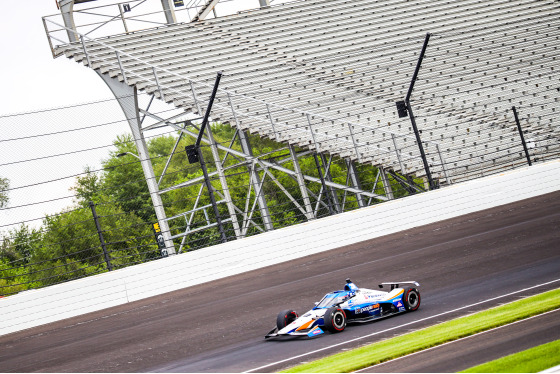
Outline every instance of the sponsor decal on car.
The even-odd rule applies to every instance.
[[[365,293],[364,296],[367,299],[372,299],[381,297],[385,295],[386,294],[380,293],[379,293],[367,292],[369,293]]]
[[[317,336],[324,333],[323,330],[318,327],[316,327],[316,328],[310,331],[307,335],[310,337]]]
[[[361,308],[357,308],[355,312],[357,314],[358,314],[370,311],[379,308],[379,304],[375,304],[367,306]]]
[[[402,307],[403,306],[401,302],[402,301],[399,301],[396,306],[398,307]]]

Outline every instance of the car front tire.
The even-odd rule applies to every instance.
[[[332,333],[336,333],[341,332],[345,329],[347,323],[347,319],[344,310],[337,307],[332,307],[327,310],[324,316],[324,320],[325,328]]]
[[[277,326],[278,330],[282,329],[294,321],[298,318],[298,314],[293,310],[283,310],[278,314],[277,319]]]

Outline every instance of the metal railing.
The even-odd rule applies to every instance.
[[[79,9],[72,10],[73,17],[88,18],[77,26],[76,33],[81,29],[87,29],[87,32],[81,30],[81,34],[90,35],[96,33],[95,37],[101,37],[110,36],[118,34],[127,34],[167,25],[167,21],[164,10],[146,9],[146,6],[140,13],[138,8],[143,5],[154,4],[144,0],[130,0],[116,3]],[[177,23],[192,22],[199,14],[201,9],[203,9],[208,0],[185,0],[183,5],[174,7],[172,11],[175,16]],[[48,15],[43,17],[44,26],[47,27],[45,21],[49,21],[53,18],[60,18],[61,14]],[[63,27],[48,31],[51,33],[56,33],[60,32],[65,34],[68,31]],[[221,0],[219,4],[227,3],[235,0]],[[51,52],[55,53],[56,46],[51,44]],[[66,44],[60,38],[61,45]],[[214,16],[218,16],[217,15],[214,8]]]

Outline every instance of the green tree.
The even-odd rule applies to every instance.
[[[15,262],[19,261],[23,263],[28,263],[31,255],[42,239],[41,230],[32,228],[22,223],[17,229],[9,231],[2,241],[2,245],[0,248],[0,258],[4,258],[11,262]]]
[[[114,142],[114,149],[102,163],[103,171],[95,171],[86,166],[83,174],[77,178],[72,190],[75,194],[74,204],[61,212],[44,218],[40,230],[22,226],[10,233],[3,239],[0,249],[0,294],[9,294],[25,289],[43,286],[106,271],[107,267],[89,202],[94,202],[112,265],[117,268],[154,259],[160,256],[151,227],[157,221],[141,164],[137,158],[126,153],[136,154],[137,150],[131,135],[119,135]],[[184,149],[195,141],[189,137],[182,137],[168,165],[168,157],[177,141],[178,133],[149,139],[147,144],[156,178],[160,190],[202,177],[202,171],[199,164],[189,165]],[[161,195],[167,216],[177,218],[169,221],[172,234],[183,233],[188,225],[192,231],[216,221],[212,209],[195,211],[192,219],[186,212],[210,204],[208,192],[204,189],[197,201],[202,182],[171,190]],[[296,179],[270,167],[262,189],[267,201],[272,220],[276,229],[306,221],[305,217],[270,176],[278,180],[301,207],[305,205]],[[235,205],[241,209],[252,204],[256,193],[251,186],[249,164],[238,164],[240,160],[219,150],[220,157],[225,163],[229,191]],[[282,161],[282,165],[293,170],[293,165],[284,146],[271,140],[248,134],[254,156],[275,162]],[[218,243],[220,238],[217,227],[212,227],[189,234],[183,250],[190,250]],[[383,195],[384,189],[376,168],[370,165],[356,164],[363,189]],[[231,142],[235,130],[229,125],[213,124],[211,128],[215,141],[241,151],[239,141]],[[343,185],[347,183],[347,165],[344,159],[334,157],[329,171],[332,180]],[[358,201],[355,194],[336,189],[335,194],[345,211],[358,208]],[[308,155],[299,159],[300,166],[305,174],[318,177],[319,173],[313,155]],[[307,183],[315,208],[317,195],[326,203],[325,194],[320,183]],[[202,151],[210,173],[216,170],[210,148],[203,143]],[[7,202],[8,179],[0,179],[0,204],[4,206]],[[395,198],[409,193],[393,179],[392,185]],[[219,201],[222,187],[216,176],[210,178]],[[225,204],[218,204],[223,220],[230,217]],[[261,212],[257,208],[251,217],[254,222],[262,222]],[[319,217],[330,214],[325,205],[319,205]],[[244,213],[238,213],[237,218],[241,225],[246,224]],[[226,223],[227,236],[233,236],[231,223]],[[259,233],[257,228],[250,226],[247,236]],[[260,170],[259,180],[263,178],[264,171]],[[245,197],[250,190],[250,201]],[[165,169],[165,176],[159,180]]]
[[[153,210],[153,206],[140,162],[135,156],[127,155],[118,158],[117,155],[129,152],[133,154],[137,152],[131,135],[122,135],[117,137],[114,143],[116,150],[110,153],[110,158],[102,162],[105,170],[104,174],[98,188],[103,189],[103,194],[120,206],[123,211],[129,212],[133,212],[147,223],[155,220],[155,214]]]
[[[3,237],[0,247],[0,295],[6,295],[18,292],[38,285],[31,285],[27,276],[28,270],[28,264],[31,260],[32,253],[41,244],[42,235],[40,230],[31,228],[23,224],[19,228],[9,231],[7,235]]]
[[[98,202],[102,200],[102,177],[88,166],[85,166],[83,175],[76,178],[76,182],[74,186],[69,189],[75,192],[75,203],[81,207],[88,207],[90,201],[94,202]]]
[[[4,208],[8,204],[9,200],[8,195],[9,184],[10,184],[8,179],[0,177],[0,208]]]

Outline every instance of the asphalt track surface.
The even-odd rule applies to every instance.
[[[236,372],[245,371],[272,372],[327,355],[421,328],[530,295],[560,287],[560,191],[546,195],[416,228],[216,281],[0,337],[0,372],[146,372]],[[347,276],[359,286],[372,287],[383,281],[415,280],[421,283],[422,305],[418,311],[367,324],[349,326],[341,334],[326,334],[314,340],[267,341],[262,337],[274,326],[277,312],[288,307],[304,313],[326,293],[342,287]]]

